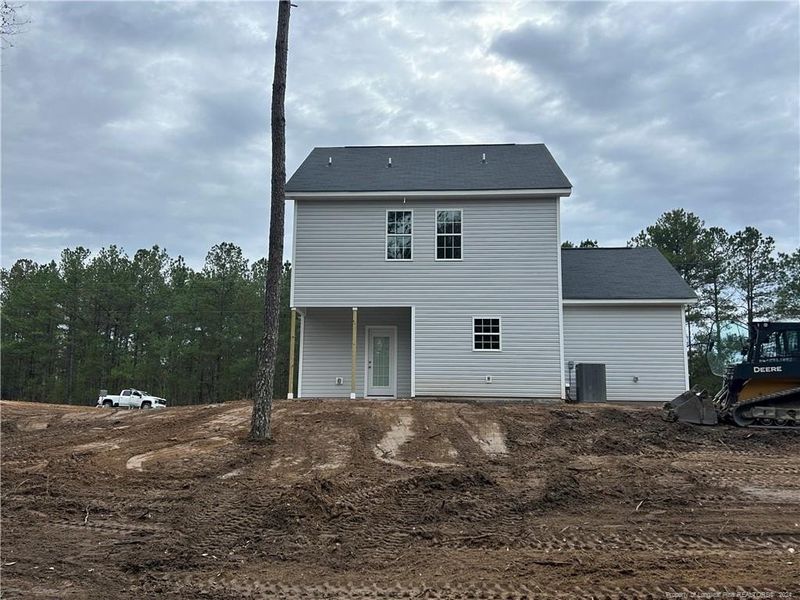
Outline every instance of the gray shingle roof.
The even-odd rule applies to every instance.
[[[379,146],[315,148],[288,181],[286,189],[289,196],[294,192],[462,191],[477,190],[562,189],[572,186],[544,144],[500,144],[494,145]],[[482,162],[482,155],[486,154],[486,163]],[[390,157],[393,166],[387,167]]]
[[[562,290],[564,299],[643,299],[696,299],[695,293],[659,251],[654,248],[587,248],[585,249],[562,249]]]

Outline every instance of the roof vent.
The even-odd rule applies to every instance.
[[[332,157],[329,156],[327,165],[330,166],[332,165]]]
[[[392,159],[393,158],[389,157],[387,167],[390,168],[392,167]]]
[[[484,152],[482,155],[482,163],[486,164],[486,155]]]

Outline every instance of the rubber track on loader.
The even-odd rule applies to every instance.
[[[800,387],[797,387],[766,395],[755,398],[746,402],[734,405],[730,410],[730,416],[736,420],[734,413],[738,413],[742,412],[750,407],[768,403],[774,400],[785,398],[791,400],[793,396],[796,396],[795,400],[800,401]],[[745,425],[746,427],[759,428],[800,430],[800,421],[795,421],[796,424],[791,425],[773,424],[759,424],[753,423]]]

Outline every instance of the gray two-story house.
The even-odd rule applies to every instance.
[[[692,291],[659,253],[650,249],[560,249],[560,201],[571,194],[571,184],[543,144],[399,146],[315,148],[287,183],[287,198],[295,203],[291,307],[300,320],[297,397],[433,397],[564,398],[574,377],[572,365],[583,362],[606,364],[608,400],[666,400],[686,389],[687,381],[683,307],[696,299]]]

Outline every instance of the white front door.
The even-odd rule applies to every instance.
[[[367,383],[366,390],[366,396],[384,396],[391,397],[396,395],[396,327],[367,327],[366,378]]]

